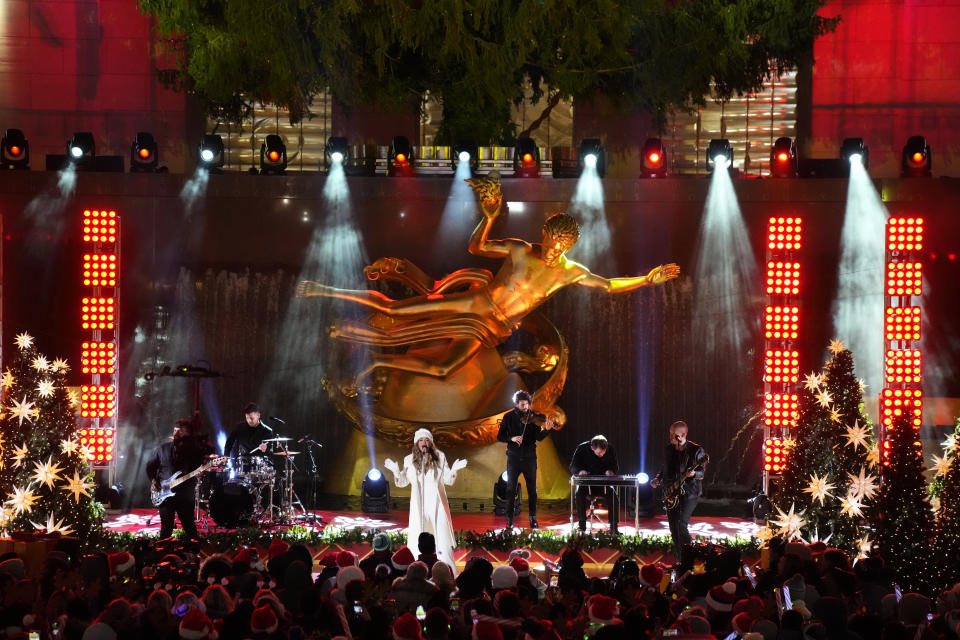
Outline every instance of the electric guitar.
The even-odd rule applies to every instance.
[[[154,506],[158,507],[166,500],[175,495],[173,489],[185,482],[208,470],[213,467],[221,464],[227,460],[227,456],[221,456],[210,460],[191,472],[183,474],[179,470],[167,479],[161,482],[160,490],[155,490],[151,489],[151,500]]]
[[[709,461],[709,455],[705,454],[702,460],[693,462],[675,479],[663,485],[663,501],[664,507],[668,510],[675,508],[679,502],[680,496],[685,493],[684,485],[688,473],[706,465]]]

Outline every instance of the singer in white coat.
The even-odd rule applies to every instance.
[[[436,448],[431,431],[419,428],[414,435],[413,452],[404,458],[402,469],[390,458],[385,460],[384,467],[392,472],[397,487],[411,486],[411,495],[407,535],[408,545],[411,549],[417,548],[417,543],[420,533],[429,532],[435,536],[437,558],[446,563],[456,572],[454,557],[455,539],[446,493],[444,485],[452,485],[456,479],[456,472],[468,465],[465,459],[459,459],[449,466],[443,452]]]

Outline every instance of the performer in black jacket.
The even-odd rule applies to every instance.
[[[673,549],[676,560],[680,562],[680,553],[683,545],[690,543],[692,539],[688,529],[689,522],[702,491],[702,481],[707,460],[707,454],[703,447],[692,441],[687,440],[688,426],[684,421],[676,421],[669,427],[670,443],[665,447],[663,467],[650,483],[651,488],[657,488],[662,483],[667,483],[665,489],[679,482],[683,476],[676,506],[667,510],[667,515],[674,546]]]
[[[196,432],[198,426],[193,420],[179,419],[174,423],[172,440],[157,447],[146,464],[146,472],[151,482],[151,488],[156,491],[160,490],[162,482],[170,478],[175,472],[188,473],[201,466],[212,449],[207,441]],[[172,535],[175,523],[175,517],[179,517],[185,536],[190,539],[198,538],[194,515],[196,478],[179,484],[173,491],[174,495],[163,502],[158,508],[161,521],[160,539],[167,538]]]
[[[513,396],[515,408],[504,415],[501,421],[498,434],[498,441],[507,443],[507,486],[508,494],[507,515],[507,527],[513,527],[516,489],[520,474],[523,474],[527,490],[530,529],[538,529],[537,514],[537,499],[536,478],[537,468],[536,443],[546,438],[553,427],[553,422],[541,414],[534,413],[530,408],[531,396],[527,391],[519,390]]]
[[[273,431],[261,422],[261,411],[257,403],[249,402],[244,409],[244,421],[237,424],[227,440],[224,450],[224,455],[234,459],[249,455],[262,455],[267,451],[267,444],[262,441],[273,437]]]
[[[596,435],[590,440],[584,442],[577,446],[570,464],[570,470],[573,475],[613,476],[618,474],[619,468],[617,457],[615,452],[603,435]],[[587,496],[595,492],[602,494],[608,494],[610,498],[609,511],[610,532],[615,535],[619,535],[618,528],[619,504],[616,490],[612,487],[595,486],[591,487],[580,486],[577,490],[576,500],[579,522],[579,529],[582,533],[586,528],[586,508]]]

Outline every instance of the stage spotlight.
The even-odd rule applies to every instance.
[[[6,130],[0,143],[0,168],[15,169],[29,169],[29,144],[21,130],[13,128]]]
[[[863,138],[847,138],[843,140],[840,151],[841,158],[850,162],[859,162],[866,169],[869,165],[868,147],[865,144]]]
[[[513,161],[514,177],[521,178],[538,178],[540,174],[540,165],[541,161],[539,149],[534,140],[529,137],[523,137],[518,139],[515,145]]]
[[[461,163],[469,163],[470,170],[475,172],[479,167],[479,149],[476,143],[468,141],[462,141],[454,145],[452,157],[452,165],[454,172]]]
[[[746,501],[750,508],[750,512],[753,518],[757,523],[765,520],[767,516],[772,510],[772,504],[766,494],[760,492]]]
[[[158,164],[158,154],[157,145],[152,135],[148,132],[138,132],[135,137],[131,145],[130,166],[130,172],[153,172],[157,170]]]
[[[95,144],[92,132],[76,132],[67,143],[66,148],[66,153],[68,161],[78,167],[93,167],[95,160]]]
[[[494,512],[495,515],[506,515],[509,492],[507,482],[507,473],[505,470],[498,478],[494,486],[493,494]],[[521,494],[520,485],[518,481],[516,488],[515,496],[514,513],[515,517],[519,513],[521,504]]]
[[[665,146],[660,138],[648,138],[645,142],[642,148],[642,157],[641,178],[660,178],[666,176],[666,157]]]
[[[605,174],[607,164],[605,150],[600,139],[592,138],[582,139],[578,152],[578,157],[581,168],[586,167],[595,168],[597,175],[602,178]]]
[[[387,176],[393,176],[408,177],[413,176],[413,163],[414,155],[412,146],[408,138],[404,136],[396,136],[392,139],[388,149],[387,162]]]
[[[639,485],[635,488],[631,488],[626,492],[626,506],[628,515],[631,516],[637,515],[642,518],[645,517],[653,517],[655,508],[655,491],[649,484],[649,476],[642,472],[637,474]]]
[[[707,167],[709,172],[713,172],[714,168],[718,165],[723,168],[727,168],[732,167],[734,158],[732,146],[728,139],[714,139],[709,142],[707,153]]]
[[[203,136],[198,148],[200,167],[215,172],[224,165],[224,146],[221,136],[216,134],[207,134]]]
[[[324,164],[328,172],[335,165],[343,165],[349,158],[349,146],[346,137],[330,136],[325,148]]]
[[[275,134],[268,134],[261,145],[260,154],[260,168],[261,174],[276,174],[280,175],[285,174],[285,170],[287,166],[287,152],[286,147],[281,137]]]
[[[932,160],[930,147],[924,136],[912,136],[908,140],[902,151],[901,172],[901,177],[931,177],[932,173]]]
[[[796,177],[798,173],[798,163],[795,143],[790,137],[781,137],[776,140],[771,148],[770,159],[770,172],[772,177],[778,177],[783,178],[792,177]]]
[[[379,469],[372,468],[367,473],[361,484],[361,508],[364,513],[385,513],[389,510],[390,492],[390,488],[388,482]]]

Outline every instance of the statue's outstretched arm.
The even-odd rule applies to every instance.
[[[499,175],[495,177],[487,177],[467,180],[471,187],[480,197],[480,203],[483,217],[475,229],[470,239],[468,250],[475,255],[494,258],[504,258],[509,256],[509,247],[506,241],[489,239],[488,235],[495,219],[499,216],[502,206],[502,193],[500,188]]]
[[[587,275],[578,280],[578,284],[595,287],[602,288],[611,293],[616,293],[630,291],[645,286],[662,284],[678,276],[680,272],[679,266],[672,263],[653,268],[646,276],[624,277],[608,279],[596,275],[583,268]]]

